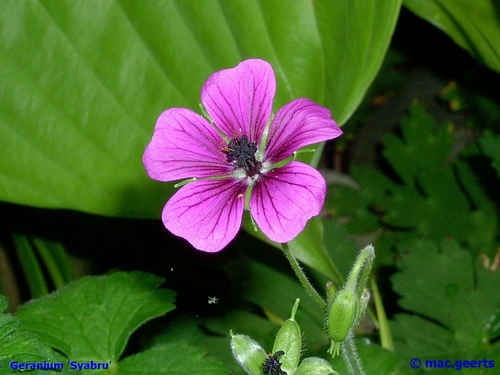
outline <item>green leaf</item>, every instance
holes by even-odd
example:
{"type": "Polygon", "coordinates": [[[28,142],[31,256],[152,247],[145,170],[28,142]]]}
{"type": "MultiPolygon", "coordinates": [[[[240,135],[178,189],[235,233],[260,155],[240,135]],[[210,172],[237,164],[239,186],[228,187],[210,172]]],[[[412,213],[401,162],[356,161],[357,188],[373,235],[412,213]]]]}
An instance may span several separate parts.
{"type": "Polygon", "coordinates": [[[342,276],[326,250],[323,240],[323,232],[324,230],[322,221],[317,216],[309,221],[303,231],[294,239],[289,244],[290,248],[293,254],[302,262],[312,268],[322,273],[334,282],[338,284],[342,283],[342,276]]]}
{"type": "Polygon", "coordinates": [[[21,328],[37,333],[39,337],[74,360],[91,360],[104,362],[110,360],[114,363],[119,359],[131,334],[140,326],[150,319],[160,316],[175,308],[173,303],[175,293],[167,289],[158,288],[163,280],[150,274],[139,272],[117,272],[108,276],[86,277],[71,283],[60,290],[47,296],[23,305],[17,313],[22,322],[21,328]]]}
{"type": "MultiPolygon", "coordinates": [[[[356,345],[366,373],[369,374],[392,375],[392,374],[405,375],[415,374],[413,373],[415,372],[403,371],[409,368],[408,364],[403,362],[400,354],[382,349],[379,345],[373,343],[368,340],[356,340],[356,345]]],[[[342,356],[339,356],[334,359],[330,359],[334,369],[336,371],[340,374],[349,374],[350,372],[348,367],[342,356]]]]}
{"type": "Polygon", "coordinates": [[[37,237],[31,237],[21,234],[12,234],[17,253],[24,271],[24,275],[28,283],[32,297],[37,298],[48,294],[52,287],[57,288],[64,286],[66,283],[74,279],[73,271],[67,254],[63,246],[60,242],[44,239],[37,237]]]}
{"type": "Polygon", "coordinates": [[[147,177],[141,161],[144,148],[151,137],[156,120],[161,112],[170,107],[182,106],[197,110],[202,85],[213,71],[234,66],[243,59],[257,57],[269,60],[276,72],[278,88],[275,102],[276,108],[295,98],[307,97],[329,107],[341,125],[355,109],[378,71],[393,32],[401,4],[400,0],[367,3],[363,0],[269,1],[259,0],[202,2],[191,0],[137,2],[132,0],[121,0],[95,3],[87,2],[36,0],[28,2],[5,0],[0,5],[0,73],[0,140],[0,200],[39,207],[71,209],[112,216],[158,218],[165,200],[174,192],[172,185],[153,181],[147,177]]]}
{"type": "Polygon", "coordinates": [[[325,360],[321,358],[313,357],[305,358],[294,373],[296,375],[340,375],[335,371],[334,371],[329,363],[325,360]]]}
{"type": "Polygon", "coordinates": [[[231,353],[230,346],[230,339],[229,330],[231,329],[236,333],[244,333],[259,341],[269,352],[272,347],[277,328],[277,325],[262,317],[255,314],[255,312],[250,312],[242,310],[226,311],[224,314],[209,318],[208,320],[202,316],[191,314],[185,314],[174,317],[168,326],[159,334],[155,335],[152,339],[154,346],[169,343],[176,345],[180,343],[184,343],[202,348],[207,351],[208,355],[220,359],[227,367],[231,369],[231,374],[244,374],[243,370],[235,361],[231,353]]]}
{"type": "MultiPolygon", "coordinates": [[[[329,256],[323,242],[323,225],[321,221],[317,216],[308,221],[304,229],[298,236],[288,243],[290,249],[295,257],[303,263],[320,272],[327,277],[338,284],[342,284],[342,278],[335,264],[329,256]]],[[[255,231],[248,215],[244,215],[243,228],[250,234],[273,246],[278,249],[282,250],[281,245],[270,240],[260,231],[255,231]]]]}
{"type": "Polygon", "coordinates": [[[486,335],[486,338],[491,341],[495,340],[500,337],[500,304],[499,304],[496,309],[490,317],[487,322],[483,329],[486,335]]]}
{"type": "Polygon", "coordinates": [[[300,306],[296,314],[296,319],[305,335],[304,341],[308,351],[314,352],[320,349],[326,351],[328,342],[326,341],[327,335],[323,329],[325,312],[321,310],[307,294],[305,290],[295,277],[287,275],[259,262],[249,260],[245,265],[244,283],[239,276],[241,284],[237,289],[237,296],[243,301],[241,309],[221,318],[215,319],[210,319],[205,328],[212,332],[227,336],[231,328],[235,334],[245,334],[259,342],[266,351],[271,351],[278,329],[290,315],[290,311],[296,299],[300,298],[300,306]],[[260,307],[266,318],[254,315],[256,306],[260,307]]]}
{"type": "Polygon", "coordinates": [[[404,116],[401,122],[402,139],[390,132],[383,137],[384,147],[383,155],[390,163],[405,184],[413,184],[415,176],[424,170],[428,172],[437,173],[441,171],[453,146],[453,129],[450,124],[444,124],[440,126],[435,130],[434,118],[431,114],[427,113],[425,107],[417,102],[415,102],[410,106],[408,115],[404,116]]]}
{"type": "Polygon", "coordinates": [[[206,356],[206,352],[203,350],[184,343],[171,343],[157,346],[132,356],[126,358],[119,363],[119,374],[147,374],[170,375],[189,375],[193,374],[206,375],[224,375],[228,374],[228,370],[218,360],[206,356]]]}
{"type": "Polygon", "coordinates": [[[359,249],[353,238],[347,237],[347,232],[344,226],[340,225],[335,219],[329,218],[322,219],[324,230],[324,244],[328,253],[330,258],[334,260],[336,267],[338,267],[341,278],[336,287],[342,286],[359,252],[359,249]]]}
{"type": "MultiPolygon", "coordinates": [[[[458,241],[469,244],[473,249],[489,254],[498,248],[498,220],[495,204],[488,195],[479,176],[474,171],[470,162],[481,153],[473,145],[466,149],[455,160],[448,160],[454,140],[452,129],[446,123],[434,130],[432,118],[427,115],[420,104],[414,103],[410,109],[410,114],[401,123],[402,139],[390,133],[384,137],[384,149],[383,154],[395,171],[399,183],[394,182],[394,175],[383,174],[371,168],[357,166],[351,169],[352,176],[362,187],[357,191],[347,187],[337,186],[337,191],[329,200],[329,205],[336,207],[340,216],[349,216],[350,220],[346,226],[351,231],[374,231],[380,224],[395,234],[391,241],[385,241],[386,248],[397,242],[398,238],[424,236],[438,241],[446,236],[451,236],[458,241]]],[[[377,251],[382,249],[381,242],[376,242],[377,251]]]]}
{"type": "Polygon", "coordinates": [[[32,245],[27,236],[20,234],[14,234],[13,239],[16,246],[18,256],[24,269],[24,273],[27,279],[31,295],[36,298],[48,294],[49,290],[43,272],[41,265],[35,253],[35,250],[32,245]]]}
{"type": "Polygon", "coordinates": [[[490,133],[485,133],[480,139],[480,144],[486,155],[492,159],[492,165],[496,170],[499,177],[500,177],[500,135],[495,136],[490,133]]]}
{"type": "Polygon", "coordinates": [[[35,237],[32,240],[35,247],[38,253],[42,259],[50,275],[55,288],[59,288],[63,286],[67,283],[75,279],[75,278],[70,260],[63,245],[59,242],[44,239],[35,237]]]}
{"type": "Polygon", "coordinates": [[[301,303],[296,315],[296,319],[300,324],[302,330],[306,336],[306,345],[308,349],[314,352],[318,347],[322,347],[326,343],[321,338],[326,339],[327,335],[323,329],[324,311],[320,310],[303,288],[295,279],[257,262],[252,262],[249,266],[249,273],[250,277],[245,280],[245,289],[241,291],[241,296],[247,300],[259,305],[266,311],[268,316],[273,315],[281,318],[280,326],[289,316],[291,309],[295,302],[296,298],[300,298],[301,303]],[[309,342],[308,338],[314,340],[309,342]]]}
{"type": "Polygon", "coordinates": [[[432,241],[424,240],[412,240],[400,245],[398,249],[401,259],[398,265],[400,271],[391,278],[394,291],[401,295],[399,305],[414,315],[399,314],[392,325],[397,350],[401,350],[406,357],[414,357],[439,358],[443,356],[454,358],[467,354],[467,359],[478,359],[489,358],[488,352],[494,352],[494,347],[489,341],[488,335],[483,328],[491,321],[491,317],[496,313],[500,302],[498,291],[500,287],[500,273],[487,271],[478,261],[474,262],[469,251],[462,249],[454,240],[443,240],[439,247],[432,241]]]}
{"type": "Polygon", "coordinates": [[[493,0],[477,0],[473,2],[466,0],[455,0],[451,1],[443,0],[404,0],[404,5],[420,17],[428,21],[446,33],[460,46],[465,49],[475,58],[492,69],[500,73],[500,22],[498,18],[498,4],[493,0]]]}
{"type": "MultiPolygon", "coordinates": [[[[9,314],[4,314],[0,313],[0,375],[5,375],[17,372],[15,366],[24,363],[38,363],[42,365],[45,363],[54,366],[61,363],[63,369],[66,364],[65,359],[51,348],[45,343],[38,340],[37,336],[33,333],[19,329],[19,319],[9,314]]],[[[29,371],[30,374],[40,375],[45,374],[45,375],[60,374],[58,371],[44,370],[29,371]]],[[[0,312],[4,311],[7,307],[7,300],[5,296],[0,295],[0,312]]],[[[63,374],[74,373],[66,369],[63,374]]]]}
{"type": "MultiPolygon", "coordinates": [[[[206,307],[195,313],[176,316],[161,334],[152,338],[153,344],[183,342],[203,348],[211,355],[221,359],[234,375],[245,373],[232,357],[229,346],[230,337],[229,332],[247,335],[259,343],[267,353],[272,351],[278,329],[290,315],[290,311],[297,297],[301,300],[295,317],[303,333],[303,348],[308,356],[327,356],[326,351],[329,345],[328,336],[324,330],[325,312],[319,308],[309,296],[288,267],[283,259],[281,263],[286,268],[283,272],[247,257],[233,259],[227,259],[220,267],[224,272],[228,291],[231,291],[230,295],[221,296],[218,305],[209,305],[205,302],[206,307]]],[[[275,258],[281,256],[271,249],[259,247],[258,252],[265,253],[264,258],[276,266],[275,258]]],[[[250,238],[241,245],[254,247],[258,242],[250,238]]]]}
{"type": "MultiPolygon", "coordinates": [[[[351,165],[350,172],[354,180],[361,185],[358,189],[343,185],[328,186],[331,192],[327,196],[325,206],[329,209],[333,211],[334,216],[345,216],[351,219],[345,224],[349,232],[354,233],[366,233],[373,232],[379,229],[380,223],[376,213],[381,211],[383,206],[390,200],[382,193],[394,189],[394,183],[381,173],[373,168],[367,168],[363,166],[351,165]]],[[[350,265],[348,261],[346,269],[349,270],[350,265]]]]}
{"type": "Polygon", "coordinates": [[[483,74],[477,69],[472,69],[467,76],[463,78],[458,82],[452,81],[440,91],[439,97],[448,104],[450,111],[455,112],[462,112],[466,116],[467,126],[476,129],[495,129],[500,121],[500,104],[493,94],[496,86],[492,78],[493,74],[483,74]],[[490,93],[489,87],[494,87],[490,93]]]}
{"type": "Polygon", "coordinates": [[[397,0],[365,2],[361,0],[355,1],[332,0],[328,1],[315,1],[315,8],[316,20],[320,33],[325,63],[325,81],[326,85],[324,105],[332,109],[333,116],[341,125],[351,116],[362,100],[367,89],[372,82],[382,63],[390,41],[399,13],[401,1],[397,0]]]}

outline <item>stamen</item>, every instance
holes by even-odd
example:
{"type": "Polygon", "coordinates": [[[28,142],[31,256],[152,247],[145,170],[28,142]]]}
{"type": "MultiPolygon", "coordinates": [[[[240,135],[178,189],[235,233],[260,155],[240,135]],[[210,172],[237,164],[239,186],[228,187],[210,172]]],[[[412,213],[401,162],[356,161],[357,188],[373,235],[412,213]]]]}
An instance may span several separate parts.
{"type": "Polygon", "coordinates": [[[244,135],[240,138],[236,137],[230,141],[227,150],[227,160],[235,166],[235,168],[243,168],[245,171],[247,176],[251,177],[261,173],[261,167],[262,165],[260,161],[256,160],[255,155],[257,148],[256,144],[248,141],[248,136],[244,135]]]}

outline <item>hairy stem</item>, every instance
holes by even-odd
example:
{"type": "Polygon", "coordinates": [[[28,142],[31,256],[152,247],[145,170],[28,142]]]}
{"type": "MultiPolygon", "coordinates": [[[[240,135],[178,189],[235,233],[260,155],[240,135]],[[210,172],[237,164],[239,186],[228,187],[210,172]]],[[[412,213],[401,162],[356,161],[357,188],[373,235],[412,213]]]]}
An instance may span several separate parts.
{"type": "Polygon", "coordinates": [[[312,299],[319,305],[322,310],[325,310],[327,307],[326,303],[316,290],[314,288],[307,278],[299,264],[297,260],[291,252],[287,243],[281,243],[283,250],[286,257],[299,280],[306,290],[312,299]]]}
{"type": "Polygon", "coordinates": [[[355,344],[354,335],[351,331],[346,338],[342,344],[342,348],[341,352],[344,359],[347,365],[349,374],[354,375],[366,375],[366,372],[364,371],[362,363],[355,344]]]}

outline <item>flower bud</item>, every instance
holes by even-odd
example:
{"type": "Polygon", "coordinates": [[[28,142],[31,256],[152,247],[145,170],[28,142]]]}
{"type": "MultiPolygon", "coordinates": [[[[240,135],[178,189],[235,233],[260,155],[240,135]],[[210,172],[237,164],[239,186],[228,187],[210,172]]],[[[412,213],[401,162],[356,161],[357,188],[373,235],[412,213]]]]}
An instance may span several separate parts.
{"type": "Polygon", "coordinates": [[[348,276],[345,286],[345,288],[356,292],[358,296],[358,298],[362,298],[371,270],[375,256],[375,251],[372,245],[369,245],[361,250],[348,276]]]}
{"type": "Polygon", "coordinates": [[[294,375],[339,375],[326,360],[316,357],[311,357],[303,360],[300,365],[294,373],[294,375]]]}
{"type": "Polygon", "coordinates": [[[344,289],[338,292],[334,297],[330,305],[328,312],[327,321],[328,329],[331,340],[331,346],[328,352],[334,357],[339,354],[341,343],[347,336],[357,321],[359,316],[360,304],[358,297],[354,292],[344,289]]]}
{"type": "Polygon", "coordinates": [[[302,343],[301,331],[299,326],[295,320],[295,316],[299,303],[299,299],[297,298],[292,309],[291,317],[284,322],[279,331],[276,337],[273,348],[273,353],[280,351],[285,352],[281,358],[281,368],[286,372],[290,373],[298,367],[302,343]]]}
{"type": "Polygon", "coordinates": [[[256,341],[245,335],[234,335],[230,330],[231,340],[230,344],[233,356],[247,374],[254,375],[262,375],[262,364],[268,357],[265,352],[256,341]]]}

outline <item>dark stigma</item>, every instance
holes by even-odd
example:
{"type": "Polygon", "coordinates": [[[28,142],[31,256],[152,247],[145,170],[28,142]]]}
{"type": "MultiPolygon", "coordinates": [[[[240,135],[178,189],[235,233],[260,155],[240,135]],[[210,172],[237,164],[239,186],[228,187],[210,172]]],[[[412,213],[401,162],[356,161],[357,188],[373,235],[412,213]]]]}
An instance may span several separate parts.
{"type": "Polygon", "coordinates": [[[227,158],[229,162],[235,165],[235,167],[244,168],[246,175],[250,177],[260,173],[261,163],[255,159],[255,154],[257,150],[257,147],[255,143],[249,141],[247,136],[243,135],[241,138],[235,138],[229,142],[228,149],[228,154],[227,158]]]}
{"type": "Polygon", "coordinates": [[[263,361],[263,374],[270,375],[288,375],[285,371],[281,369],[281,365],[282,365],[279,361],[278,357],[284,355],[285,353],[284,351],[280,350],[273,355],[269,354],[267,359],[263,361]]]}

